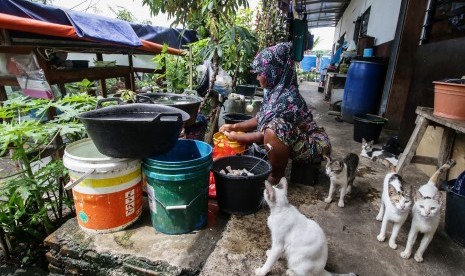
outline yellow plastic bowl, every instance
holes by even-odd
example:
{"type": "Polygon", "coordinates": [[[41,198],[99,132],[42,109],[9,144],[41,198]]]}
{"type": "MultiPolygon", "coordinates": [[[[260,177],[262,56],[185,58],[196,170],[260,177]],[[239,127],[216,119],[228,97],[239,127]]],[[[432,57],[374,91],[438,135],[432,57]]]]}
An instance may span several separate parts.
{"type": "MultiPolygon", "coordinates": [[[[228,144],[228,145],[236,150],[238,150],[235,148],[241,148],[241,151],[245,150],[245,145],[240,143],[236,141],[232,141],[227,138],[223,133],[219,132],[218,132],[213,135],[213,141],[215,146],[224,147],[224,144],[228,144]]],[[[242,132],[237,132],[240,133],[244,133],[242,132]]]]}

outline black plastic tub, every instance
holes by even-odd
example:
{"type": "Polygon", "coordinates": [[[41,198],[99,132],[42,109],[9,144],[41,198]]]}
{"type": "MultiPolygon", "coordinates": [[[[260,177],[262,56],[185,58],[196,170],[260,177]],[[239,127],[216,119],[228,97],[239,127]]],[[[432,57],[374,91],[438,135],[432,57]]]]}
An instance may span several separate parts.
{"type": "Polygon", "coordinates": [[[249,115],[238,113],[229,113],[224,115],[223,114],[223,118],[227,124],[233,124],[242,122],[250,119],[254,117],[249,115]]]}
{"type": "Polygon", "coordinates": [[[387,119],[376,115],[368,114],[364,114],[362,115],[354,115],[353,120],[354,118],[354,130],[353,139],[356,141],[361,143],[363,137],[367,141],[374,141],[375,145],[377,143],[382,129],[384,125],[387,121],[387,119]]]}
{"type": "Polygon", "coordinates": [[[117,98],[106,98],[98,101],[96,110],[89,111],[81,113],[77,116],[83,123],[87,132],[101,154],[116,158],[143,158],[152,155],[162,154],[169,151],[176,143],[181,131],[184,122],[189,119],[189,115],[185,112],[177,108],[156,104],[121,104],[121,99],[117,98]],[[112,101],[119,101],[119,105],[100,108],[103,102],[112,101]]]}
{"type": "Polygon", "coordinates": [[[186,112],[190,115],[190,119],[185,122],[185,126],[189,126],[195,123],[200,105],[202,101],[202,98],[192,95],[179,94],[165,93],[142,93],[136,95],[136,102],[141,103],[152,103],[165,105],[173,107],[178,108],[186,112]]]}
{"type": "Polygon", "coordinates": [[[249,97],[253,97],[255,95],[255,91],[257,87],[256,85],[246,84],[242,85],[237,85],[236,88],[236,93],[239,94],[249,97]]]}
{"type": "Polygon", "coordinates": [[[267,162],[256,157],[243,155],[244,156],[229,156],[220,158],[214,161],[212,169],[215,179],[218,205],[221,210],[229,214],[242,215],[246,215],[254,213],[258,211],[260,207],[260,203],[263,197],[264,183],[271,171],[271,165],[267,162]],[[226,170],[227,165],[234,169],[247,169],[255,175],[253,176],[231,176],[220,173],[221,170],[226,170]]]}
{"type": "Polygon", "coordinates": [[[448,180],[448,191],[446,197],[445,222],[445,231],[452,240],[464,247],[465,247],[465,197],[453,191],[451,188],[454,184],[456,180],[448,180]]]}

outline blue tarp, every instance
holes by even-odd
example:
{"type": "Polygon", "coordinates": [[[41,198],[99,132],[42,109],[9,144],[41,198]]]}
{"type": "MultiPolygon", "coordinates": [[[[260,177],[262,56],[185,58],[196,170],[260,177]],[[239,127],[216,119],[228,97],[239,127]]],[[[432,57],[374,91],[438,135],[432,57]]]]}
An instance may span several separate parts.
{"type": "Polygon", "coordinates": [[[148,25],[136,24],[131,24],[125,21],[82,12],[75,11],[29,1],[19,0],[0,0],[0,13],[58,24],[64,25],[73,26],[78,36],[84,38],[94,41],[104,42],[134,47],[138,47],[142,45],[140,39],[144,39],[152,42],[161,44],[166,43],[171,47],[178,48],[182,45],[196,41],[196,36],[194,31],[185,31],[183,37],[179,36],[180,30],[169,28],[148,25]]]}
{"type": "Polygon", "coordinates": [[[161,44],[167,43],[170,47],[178,49],[182,46],[197,41],[196,32],[191,30],[183,30],[151,25],[139,24],[131,23],[132,28],[139,38],[156,43],[161,44]]]}

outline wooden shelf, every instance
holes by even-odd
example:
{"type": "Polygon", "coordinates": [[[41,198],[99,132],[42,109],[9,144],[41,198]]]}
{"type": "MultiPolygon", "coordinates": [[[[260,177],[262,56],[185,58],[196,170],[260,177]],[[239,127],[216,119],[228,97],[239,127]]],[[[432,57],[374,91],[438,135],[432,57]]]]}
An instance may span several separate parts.
{"type": "Polygon", "coordinates": [[[83,68],[61,69],[55,69],[47,71],[47,79],[50,84],[60,84],[74,82],[79,82],[85,78],[89,80],[96,80],[121,77],[129,78],[130,74],[130,68],[127,66],[113,66],[111,67],[95,67],[83,68]]]}
{"type": "MultiPolygon", "coordinates": [[[[60,69],[55,69],[47,71],[46,76],[47,80],[50,85],[57,84],[62,84],[82,81],[83,79],[87,79],[91,81],[96,80],[112,78],[123,77],[128,80],[130,76],[130,68],[127,66],[115,66],[113,67],[96,67],[82,68],[60,69]]],[[[0,85],[5,86],[19,86],[15,76],[4,75],[6,76],[0,76],[0,85]]]]}
{"type": "Polygon", "coordinates": [[[19,86],[19,85],[15,76],[7,75],[2,75],[4,76],[0,76],[0,86],[19,86]]]}

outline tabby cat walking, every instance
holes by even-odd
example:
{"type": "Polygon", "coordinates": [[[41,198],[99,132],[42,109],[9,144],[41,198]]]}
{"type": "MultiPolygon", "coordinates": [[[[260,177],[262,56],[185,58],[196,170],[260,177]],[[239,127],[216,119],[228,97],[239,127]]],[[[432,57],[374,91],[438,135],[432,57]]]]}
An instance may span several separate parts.
{"type": "Polygon", "coordinates": [[[438,188],[438,180],[440,175],[455,165],[455,160],[449,160],[435,172],[428,182],[420,187],[417,192],[415,198],[415,203],[412,209],[412,221],[405,250],[401,253],[401,257],[407,259],[411,256],[412,248],[419,232],[424,234],[419,246],[413,258],[418,262],[423,262],[423,255],[429,244],[433,238],[440,221],[440,211],[443,200],[442,195],[438,188]]]}
{"type": "Polygon", "coordinates": [[[333,194],[337,186],[340,186],[340,196],[338,204],[339,207],[344,207],[344,200],[345,196],[351,192],[351,189],[356,176],[357,166],[358,168],[359,159],[358,155],[353,153],[349,153],[343,160],[331,160],[329,157],[325,156],[326,161],[327,159],[326,169],[326,173],[330,179],[330,188],[327,199],[323,200],[327,203],[331,203],[333,194]]]}
{"type": "MultiPolygon", "coordinates": [[[[286,256],[288,268],[286,272],[287,275],[304,276],[321,276],[340,275],[330,273],[325,270],[326,263],[328,255],[328,248],[325,234],[320,226],[314,221],[306,217],[290,204],[287,197],[287,189],[288,185],[286,180],[283,176],[278,185],[273,187],[267,180],[265,183],[264,198],[270,208],[270,214],[268,218],[268,226],[271,232],[272,245],[270,250],[267,251],[267,259],[265,263],[262,267],[255,270],[256,275],[263,276],[267,274],[280,256],[286,256]]],[[[341,275],[354,276],[356,275],[353,273],[341,275]]]]}

